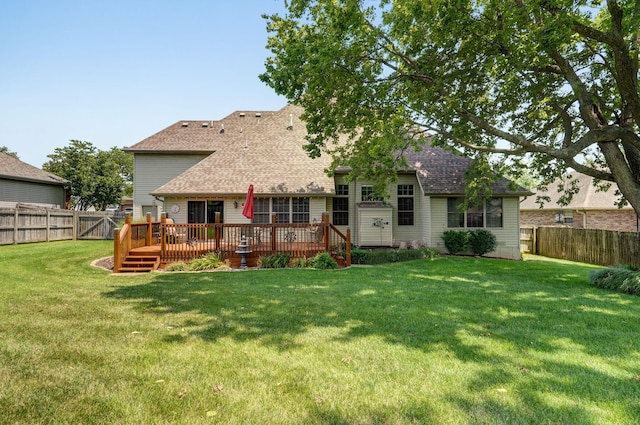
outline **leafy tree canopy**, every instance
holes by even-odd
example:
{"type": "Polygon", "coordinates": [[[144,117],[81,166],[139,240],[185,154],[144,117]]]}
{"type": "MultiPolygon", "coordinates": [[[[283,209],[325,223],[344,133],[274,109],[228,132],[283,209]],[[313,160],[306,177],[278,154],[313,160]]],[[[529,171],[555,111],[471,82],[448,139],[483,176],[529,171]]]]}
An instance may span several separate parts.
{"type": "Polygon", "coordinates": [[[17,159],[19,159],[19,158],[16,152],[10,151],[8,147],[4,146],[0,146],[0,152],[4,153],[13,157],[17,159]]]}
{"type": "Polygon", "coordinates": [[[102,211],[112,204],[119,204],[123,195],[131,192],[131,185],[133,178],[133,161],[131,156],[125,153],[121,149],[114,147],[107,151],[97,150],[90,142],[71,140],[68,146],[61,148],[56,148],[53,154],[48,155],[49,161],[43,165],[43,169],[59,176],[69,181],[69,188],[71,192],[72,207],[85,210],[92,206],[97,210],[102,211]]]}
{"type": "Polygon", "coordinates": [[[514,177],[526,170],[537,170],[545,184],[573,169],[602,181],[616,182],[623,196],[640,214],[640,99],[638,85],[638,50],[640,46],[640,6],[637,0],[535,0],[379,0],[289,0],[287,14],[266,16],[269,33],[268,47],[272,53],[260,78],[278,93],[304,108],[308,132],[308,153],[314,157],[325,151],[333,155],[335,165],[350,165],[354,174],[384,181],[394,177],[395,153],[421,143],[416,136],[427,133],[435,135],[434,143],[479,159],[481,172],[489,158],[494,172],[497,165],[508,164],[514,177]],[[336,144],[339,134],[349,135],[348,142],[336,144]],[[397,137],[411,129],[413,137],[397,137]]]}

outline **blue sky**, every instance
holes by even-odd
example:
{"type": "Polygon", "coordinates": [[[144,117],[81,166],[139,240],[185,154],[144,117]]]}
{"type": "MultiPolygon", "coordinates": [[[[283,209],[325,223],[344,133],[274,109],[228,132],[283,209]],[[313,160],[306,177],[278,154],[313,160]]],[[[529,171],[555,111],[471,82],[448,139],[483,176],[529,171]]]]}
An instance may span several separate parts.
{"type": "Polygon", "coordinates": [[[276,110],[286,105],[286,99],[278,96],[258,79],[269,53],[265,48],[267,38],[266,23],[261,14],[284,13],[284,0],[203,1],[197,0],[166,1],[162,0],[8,0],[0,4],[0,138],[0,144],[17,153],[22,161],[41,168],[55,148],[67,146],[71,139],[88,141],[101,150],[132,145],[179,120],[220,119],[236,110],[276,110]]]}

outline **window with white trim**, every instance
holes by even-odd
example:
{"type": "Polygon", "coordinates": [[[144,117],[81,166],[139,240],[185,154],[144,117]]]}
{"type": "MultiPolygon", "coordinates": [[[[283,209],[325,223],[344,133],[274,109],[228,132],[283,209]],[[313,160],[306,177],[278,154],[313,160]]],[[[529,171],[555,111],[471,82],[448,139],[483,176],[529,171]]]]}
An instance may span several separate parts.
{"type": "Polygon", "coordinates": [[[486,200],[482,205],[475,207],[470,206],[466,211],[461,211],[461,206],[464,202],[464,198],[460,197],[447,198],[447,227],[452,228],[464,228],[503,227],[503,198],[497,197],[486,200]]]}
{"type": "Polygon", "coordinates": [[[397,186],[397,198],[398,205],[397,209],[398,219],[397,221],[398,225],[414,225],[414,184],[403,184],[397,186]]]}

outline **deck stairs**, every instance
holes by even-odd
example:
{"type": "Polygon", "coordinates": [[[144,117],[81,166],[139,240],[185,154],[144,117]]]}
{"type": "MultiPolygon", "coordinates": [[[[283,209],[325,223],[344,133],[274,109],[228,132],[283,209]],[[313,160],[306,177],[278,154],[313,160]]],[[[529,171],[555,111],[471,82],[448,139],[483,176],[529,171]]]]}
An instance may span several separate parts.
{"type": "Polygon", "coordinates": [[[142,255],[128,255],[123,262],[119,272],[124,273],[135,273],[148,272],[153,271],[158,269],[160,265],[160,256],[142,255]]]}

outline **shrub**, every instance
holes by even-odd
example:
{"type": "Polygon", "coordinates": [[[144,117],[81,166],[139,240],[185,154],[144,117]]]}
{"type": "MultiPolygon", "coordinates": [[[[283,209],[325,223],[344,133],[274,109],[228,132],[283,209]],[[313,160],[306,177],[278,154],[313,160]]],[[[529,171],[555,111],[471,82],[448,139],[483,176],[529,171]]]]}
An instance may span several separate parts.
{"type": "Polygon", "coordinates": [[[447,249],[451,254],[455,254],[463,252],[469,250],[469,232],[464,230],[447,230],[442,234],[442,238],[447,249]]]}
{"type": "Polygon", "coordinates": [[[188,270],[198,271],[214,269],[218,268],[224,265],[224,262],[221,257],[218,253],[213,252],[196,259],[192,260],[188,265],[188,270]]]}
{"type": "Polygon", "coordinates": [[[470,231],[468,239],[469,245],[473,253],[481,256],[490,252],[494,252],[497,247],[497,239],[495,235],[491,232],[485,229],[475,229],[477,230],[470,231]]]}
{"type": "Polygon", "coordinates": [[[333,269],[337,268],[337,263],[333,257],[329,253],[325,252],[321,252],[313,257],[308,261],[309,267],[325,270],[326,269],[333,269]]]}
{"type": "Polygon", "coordinates": [[[291,267],[294,268],[305,268],[309,267],[309,261],[307,258],[303,257],[297,257],[299,258],[294,258],[291,262],[291,267]]]}
{"type": "Polygon", "coordinates": [[[291,261],[291,255],[284,253],[277,253],[272,255],[259,258],[258,263],[259,268],[286,268],[289,264],[290,259],[291,261]]]}
{"type": "Polygon", "coordinates": [[[351,250],[351,263],[354,264],[370,264],[369,261],[370,256],[371,252],[369,251],[358,248],[356,248],[351,250]]]}
{"type": "Polygon", "coordinates": [[[421,250],[423,254],[423,258],[434,259],[432,258],[437,258],[441,255],[439,250],[435,248],[426,247],[419,249],[421,250]]]}
{"type": "Polygon", "coordinates": [[[620,265],[591,271],[588,276],[591,283],[595,286],[624,293],[636,295],[640,295],[640,274],[636,266],[620,265]]]}
{"type": "Polygon", "coordinates": [[[165,269],[167,271],[185,271],[189,270],[188,265],[184,262],[174,262],[176,263],[171,263],[166,266],[165,269]]]}
{"type": "Polygon", "coordinates": [[[438,250],[434,248],[406,249],[401,250],[385,249],[370,251],[358,248],[351,251],[351,264],[361,264],[372,265],[403,261],[407,261],[424,258],[435,258],[441,256],[438,250]]]}

